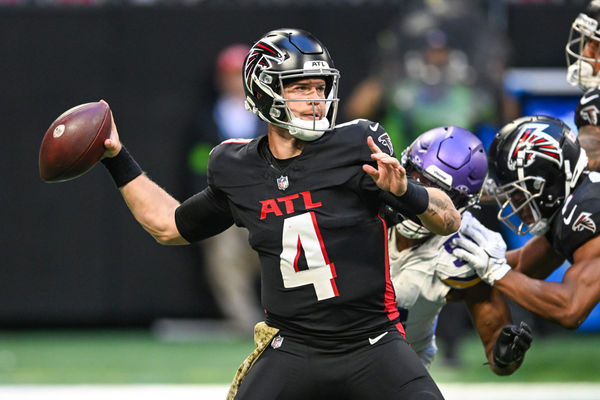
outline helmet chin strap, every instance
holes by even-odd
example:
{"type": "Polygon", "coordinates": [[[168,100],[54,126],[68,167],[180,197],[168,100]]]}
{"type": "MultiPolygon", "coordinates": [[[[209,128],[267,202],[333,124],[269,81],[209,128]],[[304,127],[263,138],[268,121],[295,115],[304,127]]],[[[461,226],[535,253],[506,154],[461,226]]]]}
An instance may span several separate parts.
{"type": "Polygon", "coordinates": [[[329,127],[329,121],[326,117],[319,120],[305,120],[295,117],[291,119],[288,129],[291,135],[301,140],[308,141],[313,141],[321,137],[324,133],[329,127]]]}

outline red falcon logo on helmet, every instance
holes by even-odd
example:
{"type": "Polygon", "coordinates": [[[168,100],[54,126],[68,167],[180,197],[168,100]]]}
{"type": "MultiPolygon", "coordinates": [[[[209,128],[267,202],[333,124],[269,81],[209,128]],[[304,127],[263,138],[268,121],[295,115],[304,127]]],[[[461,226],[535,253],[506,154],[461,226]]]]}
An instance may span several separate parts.
{"type": "Polygon", "coordinates": [[[562,164],[562,155],[559,144],[555,138],[543,131],[549,124],[537,123],[524,124],[519,135],[517,135],[511,147],[508,162],[508,168],[513,171],[517,167],[526,167],[530,165],[535,161],[536,157],[541,157],[556,163],[560,167],[562,164]]]}
{"type": "Polygon", "coordinates": [[[264,41],[259,41],[250,49],[244,70],[244,77],[248,88],[251,88],[251,78],[257,68],[261,68],[262,70],[271,68],[271,61],[281,64],[285,59],[285,55],[276,47],[264,41]]]}

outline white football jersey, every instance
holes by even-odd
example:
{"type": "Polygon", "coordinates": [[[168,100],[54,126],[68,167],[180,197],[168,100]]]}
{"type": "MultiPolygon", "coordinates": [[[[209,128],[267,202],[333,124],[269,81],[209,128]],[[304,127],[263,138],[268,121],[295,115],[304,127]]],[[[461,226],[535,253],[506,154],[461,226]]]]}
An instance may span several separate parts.
{"type": "Polygon", "coordinates": [[[451,254],[450,241],[459,234],[444,236],[433,235],[423,243],[401,251],[397,251],[396,242],[397,229],[392,228],[390,233],[389,250],[391,277],[395,290],[398,307],[405,309],[407,313],[406,321],[402,321],[406,331],[406,338],[426,366],[429,367],[437,350],[435,339],[435,330],[438,316],[442,308],[446,303],[446,296],[452,288],[460,289],[469,287],[479,283],[480,279],[470,266],[451,254]]]}

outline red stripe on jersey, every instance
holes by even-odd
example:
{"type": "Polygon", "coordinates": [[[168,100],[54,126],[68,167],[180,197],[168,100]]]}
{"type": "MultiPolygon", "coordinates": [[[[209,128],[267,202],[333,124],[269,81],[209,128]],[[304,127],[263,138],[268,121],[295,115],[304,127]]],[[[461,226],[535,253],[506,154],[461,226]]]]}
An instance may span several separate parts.
{"type": "Polygon", "coordinates": [[[295,272],[299,272],[298,265],[298,261],[301,253],[302,247],[300,236],[298,236],[297,247],[297,251],[296,255],[294,259],[294,263],[293,265],[295,272]]]}
{"type": "Polygon", "coordinates": [[[330,280],[332,287],[333,293],[334,291],[335,296],[340,296],[338,291],[337,286],[334,280],[337,276],[334,265],[333,263],[330,263],[323,241],[319,228],[317,224],[315,213],[311,211],[309,213],[312,219],[313,224],[321,249],[323,257],[324,257],[325,263],[329,265],[331,270],[332,276],[330,280]]]}
{"type": "MultiPolygon", "coordinates": [[[[388,250],[387,227],[384,219],[378,213],[378,217],[382,222],[383,226],[385,258],[385,273],[386,289],[384,299],[384,303],[385,307],[384,309],[387,313],[389,320],[393,320],[399,317],[399,313],[397,308],[397,304],[395,298],[395,294],[393,286],[390,275],[389,256],[388,250]]],[[[404,333],[404,329],[400,327],[402,333],[404,333]]]]}
{"type": "MultiPolygon", "coordinates": [[[[399,322],[395,325],[397,329],[400,332],[404,338],[406,338],[406,336],[405,331],[401,322],[399,322]]],[[[410,347],[410,344],[409,345],[410,347]]]]}

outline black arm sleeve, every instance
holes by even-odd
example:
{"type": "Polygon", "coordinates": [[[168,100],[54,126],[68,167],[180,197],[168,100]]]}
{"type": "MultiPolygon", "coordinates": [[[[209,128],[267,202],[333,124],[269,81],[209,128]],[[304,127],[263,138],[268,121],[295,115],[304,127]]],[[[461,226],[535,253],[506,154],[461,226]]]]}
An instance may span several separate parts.
{"type": "MultiPolygon", "coordinates": [[[[395,225],[397,223],[405,219],[409,219],[421,225],[421,223],[417,215],[425,211],[420,206],[417,210],[409,205],[400,197],[398,197],[387,191],[381,191],[379,195],[380,199],[384,204],[384,216],[387,222],[395,225]]],[[[425,187],[418,182],[409,178],[409,182],[416,187],[422,188],[425,187]]]]}
{"type": "Polygon", "coordinates": [[[223,193],[210,186],[183,202],[175,211],[175,220],[179,232],[187,241],[192,242],[208,238],[222,232],[233,225],[233,220],[226,197],[223,193]]]}

